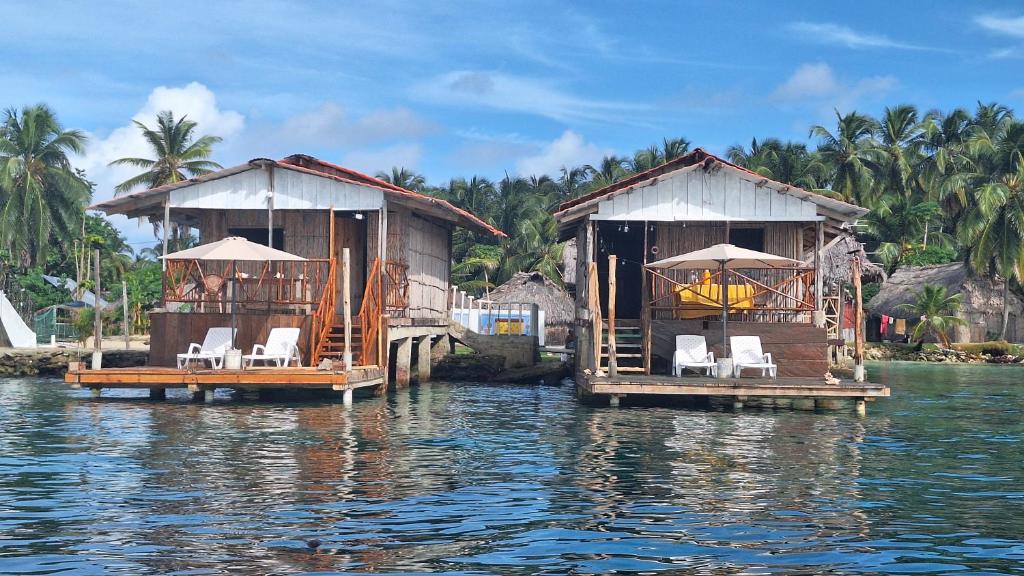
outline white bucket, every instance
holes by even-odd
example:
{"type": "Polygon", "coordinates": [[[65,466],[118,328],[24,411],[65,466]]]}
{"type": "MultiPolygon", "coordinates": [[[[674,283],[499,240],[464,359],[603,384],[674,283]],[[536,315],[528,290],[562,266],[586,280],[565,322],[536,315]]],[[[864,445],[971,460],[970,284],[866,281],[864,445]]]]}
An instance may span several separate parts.
{"type": "Polygon", "coordinates": [[[223,365],[225,369],[234,370],[240,370],[242,367],[242,351],[238,349],[230,349],[225,352],[223,365]]]}
{"type": "Polygon", "coordinates": [[[724,379],[733,378],[734,375],[733,362],[732,358],[717,358],[717,378],[724,379]]]}

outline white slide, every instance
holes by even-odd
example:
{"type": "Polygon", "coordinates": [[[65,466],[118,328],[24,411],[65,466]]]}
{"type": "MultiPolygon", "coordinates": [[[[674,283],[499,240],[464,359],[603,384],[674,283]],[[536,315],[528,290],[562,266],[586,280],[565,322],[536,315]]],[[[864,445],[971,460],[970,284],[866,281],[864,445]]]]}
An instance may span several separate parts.
{"type": "Polygon", "coordinates": [[[0,327],[3,332],[0,336],[0,345],[16,348],[33,348],[37,346],[36,334],[24,321],[7,298],[5,293],[0,290],[0,327]]]}

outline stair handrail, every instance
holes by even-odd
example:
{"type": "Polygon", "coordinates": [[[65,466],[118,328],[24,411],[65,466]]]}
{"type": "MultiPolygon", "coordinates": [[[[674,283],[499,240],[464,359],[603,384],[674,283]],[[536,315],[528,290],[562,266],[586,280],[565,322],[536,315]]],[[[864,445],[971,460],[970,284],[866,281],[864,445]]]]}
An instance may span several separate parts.
{"type": "Polygon", "coordinates": [[[312,336],[314,340],[311,344],[311,366],[317,366],[322,359],[323,351],[333,326],[336,309],[336,260],[332,256],[329,260],[329,267],[327,279],[321,299],[313,318],[312,325],[312,336]]]}
{"type": "Polygon", "coordinates": [[[382,314],[381,267],[380,258],[375,258],[368,274],[363,297],[358,315],[362,333],[361,342],[362,351],[361,360],[365,364],[372,358],[375,365],[381,365],[377,343],[378,334],[380,327],[382,314]]]}

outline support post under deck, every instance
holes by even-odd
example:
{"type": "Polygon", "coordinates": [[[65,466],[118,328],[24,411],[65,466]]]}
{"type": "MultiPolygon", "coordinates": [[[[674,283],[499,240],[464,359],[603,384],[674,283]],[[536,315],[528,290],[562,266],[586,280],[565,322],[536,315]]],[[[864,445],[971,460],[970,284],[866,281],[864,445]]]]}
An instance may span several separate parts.
{"type": "Polygon", "coordinates": [[[411,367],[412,337],[406,337],[399,340],[398,343],[396,358],[396,388],[403,388],[409,386],[411,378],[411,367]]]}
{"type": "Polygon", "coordinates": [[[421,337],[418,342],[417,357],[417,379],[420,383],[429,381],[431,372],[431,356],[432,344],[430,335],[426,335],[421,337]]]}

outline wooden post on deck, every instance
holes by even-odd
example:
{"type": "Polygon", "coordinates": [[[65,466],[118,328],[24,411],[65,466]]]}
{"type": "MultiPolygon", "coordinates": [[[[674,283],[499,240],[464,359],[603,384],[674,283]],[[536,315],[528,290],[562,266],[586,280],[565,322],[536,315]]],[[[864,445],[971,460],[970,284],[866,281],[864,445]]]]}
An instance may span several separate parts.
{"type": "Polygon", "coordinates": [[[607,306],[608,314],[608,376],[612,378],[617,377],[616,334],[615,328],[616,302],[616,293],[617,287],[616,278],[617,256],[613,254],[608,257],[609,261],[608,276],[608,302],[607,306]]]}
{"type": "Polygon", "coordinates": [[[851,272],[854,291],[855,321],[854,320],[855,342],[854,365],[854,382],[863,382],[865,378],[864,367],[864,318],[862,300],[861,263],[859,257],[854,256],[851,266],[851,272]]]}
{"type": "Polygon", "coordinates": [[[92,363],[91,368],[95,370],[102,368],[102,308],[100,304],[100,294],[101,290],[100,273],[100,250],[95,248],[94,255],[94,304],[93,308],[94,312],[94,350],[92,356],[92,363]]]}
{"type": "Polygon", "coordinates": [[[129,309],[128,296],[126,284],[126,281],[122,280],[122,307],[123,317],[122,326],[126,350],[130,349],[129,317],[129,309]]]}
{"type": "Polygon", "coordinates": [[[821,221],[815,223],[815,238],[814,269],[815,311],[823,311],[823,278],[821,272],[821,259],[824,242],[824,227],[821,221]]]}
{"type": "Polygon", "coordinates": [[[344,247],[342,253],[343,296],[344,339],[343,362],[346,370],[352,369],[352,348],[351,344],[352,338],[351,290],[351,280],[350,276],[351,266],[350,248],[344,247]]]}

